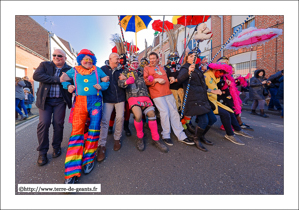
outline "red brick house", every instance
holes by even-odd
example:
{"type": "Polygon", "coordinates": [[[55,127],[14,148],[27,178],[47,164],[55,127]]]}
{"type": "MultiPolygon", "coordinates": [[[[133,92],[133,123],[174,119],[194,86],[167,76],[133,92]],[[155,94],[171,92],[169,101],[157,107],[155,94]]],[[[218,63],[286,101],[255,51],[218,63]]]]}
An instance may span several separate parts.
{"type": "MultiPolygon", "coordinates": [[[[282,35],[262,45],[252,47],[251,58],[252,63],[251,74],[257,69],[264,69],[267,77],[284,68],[284,30],[283,31],[282,35]]],[[[207,26],[211,29],[213,34],[212,40],[207,46],[206,42],[200,43],[200,48],[202,52],[202,55],[207,56],[208,60],[210,61],[231,36],[241,23],[245,20],[247,16],[230,16],[226,15],[224,16],[212,15],[210,20],[207,21],[207,26]]],[[[224,48],[213,60],[212,62],[216,62],[221,56],[225,56],[229,58],[229,62],[236,68],[236,74],[240,74],[245,75],[249,73],[250,55],[250,48],[244,48],[237,50],[227,50],[224,48]]],[[[280,15],[257,15],[250,18],[242,27],[243,30],[249,27],[255,27],[259,29],[274,28],[284,29],[284,21],[284,16],[280,15]]],[[[178,50],[181,54],[183,50],[183,40],[184,27],[180,25],[174,25],[174,30],[180,30],[180,34],[178,40],[178,50]]],[[[164,32],[162,65],[165,65],[165,59],[168,55],[169,45],[166,33],[164,32]]],[[[160,34],[154,39],[153,51],[159,53],[160,49],[160,34]]],[[[139,58],[143,57],[144,52],[140,52],[139,58]]]]}
{"type": "Polygon", "coordinates": [[[34,81],[32,78],[35,70],[39,65],[42,61],[48,61],[52,60],[51,55],[54,49],[62,49],[66,53],[67,57],[67,64],[73,66],[76,64],[76,53],[69,43],[65,40],[48,31],[39,24],[29,16],[23,15],[15,15],[15,30],[16,52],[16,76],[21,77],[28,76],[29,80],[32,84],[35,96],[39,83],[34,81]]]}
{"type": "MultiPolygon", "coordinates": [[[[284,69],[284,31],[283,29],[283,34],[272,40],[262,45],[254,46],[252,49],[252,68],[251,72],[253,73],[255,69],[264,69],[266,73],[266,78],[280,70],[284,69]]],[[[212,58],[218,52],[221,47],[230,37],[238,27],[246,18],[248,16],[217,16],[213,15],[211,18],[213,36],[212,43],[212,58]],[[221,20],[223,25],[223,32],[221,32],[221,20]],[[223,36],[223,40],[221,40],[221,35],[223,36]]],[[[242,48],[238,50],[229,50],[223,49],[222,55],[228,57],[230,62],[234,66],[236,70],[236,74],[246,75],[249,71],[250,48],[242,48]]],[[[259,29],[274,28],[284,29],[284,18],[282,15],[257,15],[252,17],[243,25],[242,29],[245,29],[249,27],[255,27],[259,29]]],[[[221,56],[220,52],[217,57],[212,61],[214,62],[218,60],[221,56]]]]}

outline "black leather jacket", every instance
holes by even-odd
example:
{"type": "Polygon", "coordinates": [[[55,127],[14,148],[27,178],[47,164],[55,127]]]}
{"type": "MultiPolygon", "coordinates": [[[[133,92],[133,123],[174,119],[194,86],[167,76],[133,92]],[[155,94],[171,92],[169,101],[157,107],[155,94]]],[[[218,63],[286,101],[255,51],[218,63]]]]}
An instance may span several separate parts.
{"type": "MultiPolygon", "coordinates": [[[[51,84],[59,84],[60,90],[63,98],[65,102],[68,106],[70,109],[72,106],[72,94],[68,92],[69,91],[63,88],[61,82],[60,84],[60,79],[58,76],[54,76],[55,72],[55,68],[56,66],[53,62],[45,61],[46,62],[41,62],[41,63],[34,73],[33,78],[36,81],[40,82],[38,90],[36,94],[37,98],[36,99],[36,106],[40,109],[44,110],[45,108],[45,103],[48,93],[50,90],[51,84]]],[[[72,68],[72,67],[68,65],[65,63],[61,71],[59,76],[61,76],[63,71],[64,72],[65,72],[72,68]]]]}

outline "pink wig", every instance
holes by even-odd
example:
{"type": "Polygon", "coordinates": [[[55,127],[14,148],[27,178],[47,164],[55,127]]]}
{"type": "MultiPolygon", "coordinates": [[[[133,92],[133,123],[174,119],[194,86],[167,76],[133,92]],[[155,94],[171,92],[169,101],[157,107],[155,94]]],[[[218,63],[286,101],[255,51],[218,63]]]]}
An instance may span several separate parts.
{"type": "Polygon", "coordinates": [[[211,69],[216,70],[222,70],[226,72],[226,74],[227,74],[231,75],[232,73],[232,67],[229,65],[225,63],[219,62],[215,62],[217,63],[211,63],[207,66],[211,69]]]}

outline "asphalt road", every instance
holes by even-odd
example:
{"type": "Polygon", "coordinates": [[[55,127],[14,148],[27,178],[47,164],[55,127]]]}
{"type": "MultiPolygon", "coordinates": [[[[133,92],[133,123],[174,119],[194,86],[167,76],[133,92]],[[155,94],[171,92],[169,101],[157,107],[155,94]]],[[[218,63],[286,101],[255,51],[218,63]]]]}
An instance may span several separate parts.
{"type": "MultiPolygon", "coordinates": [[[[239,137],[246,145],[242,146],[236,145],[223,138],[225,132],[219,129],[221,123],[219,118],[205,137],[214,142],[215,146],[206,146],[209,152],[202,152],[194,146],[188,146],[178,142],[173,134],[174,145],[169,148],[169,153],[162,153],[151,144],[149,129],[145,129],[146,150],[142,152],[138,151],[135,146],[136,133],[133,123],[132,114],[130,126],[133,136],[125,137],[124,131],[122,136],[123,145],[120,151],[113,151],[113,135],[108,135],[107,148],[107,158],[101,163],[96,162],[94,170],[89,174],[80,176],[80,184],[101,184],[101,192],[95,194],[108,195],[284,195],[284,126],[283,119],[276,115],[270,115],[269,119],[250,115],[248,111],[243,111],[242,116],[243,121],[252,127],[255,131],[247,131],[255,137],[252,139],[239,137]]],[[[41,167],[36,164],[38,155],[36,130],[38,122],[37,118],[22,124],[16,127],[15,185],[15,195],[42,194],[43,193],[18,193],[18,184],[64,184],[64,164],[68,141],[71,131],[71,125],[67,122],[69,110],[66,117],[64,136],[62,147],[62,156],[52,159],[52,147],[48,153],[49,163],[41,167]]],[[[50,140],[52,137],[52,126],[50,132],[50,140]]],[[[56,195],[62,193],[52,193],[56,195]]]]}

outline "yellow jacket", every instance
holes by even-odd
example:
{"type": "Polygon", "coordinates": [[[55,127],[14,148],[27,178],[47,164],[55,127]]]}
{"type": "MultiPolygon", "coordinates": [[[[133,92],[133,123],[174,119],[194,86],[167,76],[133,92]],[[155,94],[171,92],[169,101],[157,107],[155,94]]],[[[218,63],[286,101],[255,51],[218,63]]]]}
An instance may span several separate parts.
{"type": "MultiPolygon", "coordinates": [[[[220,78],[216,79],[215,75],[214,74],[211,70],[208,70],[205,74],[204,72],[205,80],[206,84],[208,88],[212,90],[216,90],[218,89],[217,84],[220,80],[220,78]]],[[[224,109],[232,113],[234,113],[234,111],[228,107],[224,105],[218,101],[217,100],[217,95],[212,93],[207,93],[209,100],[215,105],[216,109],[214,110],[214,114],[218,114],[218,106],[219,106],[224,109]]]]}

